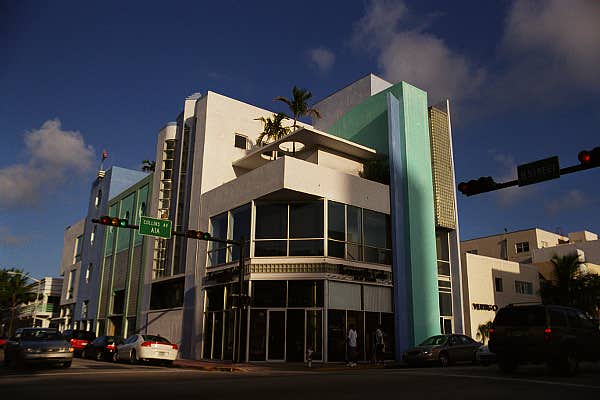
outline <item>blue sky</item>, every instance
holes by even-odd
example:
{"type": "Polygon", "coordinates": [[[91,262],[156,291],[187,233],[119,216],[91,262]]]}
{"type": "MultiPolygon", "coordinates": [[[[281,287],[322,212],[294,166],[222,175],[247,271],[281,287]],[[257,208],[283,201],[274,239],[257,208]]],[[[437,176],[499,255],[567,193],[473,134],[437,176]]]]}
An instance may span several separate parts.
{"type": "MultiPolygon", "coordinates": [[[[273,97],[289,95],[294,84],[312,90],[316,101],[372,71],[393,82],[404,80],[428,91],[431,102],[449,96],[452,102],[453,133],[457,181],[491,175],[498,181],[514,179],[516,165],[558,154],[562,167],[577,163],[578,150],[600,146],[600,3],[593,1],[502,1],[481,3],[476,1],[304,1],[299,8],[279,1],[161,2],[36,2],[5,0],[0,4],[0,150],[0,267],[21,267],[35,276],[58,275],[64,228],[84,216],[90,187],[104,147],[109,151],[108,164],[137,169],[143,159],[154,159],[157,130],[176,117],[187,94],[212,90],[264,108],[277,110],[273,97]]],[[[467,198],[459,196],[460,236],[467,238],[536,226],[563,233],[585,229],[600,233],[600,169],[568,175],[554,181],[467,198]]]]}

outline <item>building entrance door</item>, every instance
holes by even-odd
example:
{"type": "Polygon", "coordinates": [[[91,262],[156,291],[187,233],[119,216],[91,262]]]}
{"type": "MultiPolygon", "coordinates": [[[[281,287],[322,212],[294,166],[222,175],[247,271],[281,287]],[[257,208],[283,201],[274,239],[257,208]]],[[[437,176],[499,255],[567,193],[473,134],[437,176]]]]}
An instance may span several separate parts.
{"type": "Polygon", "coordinates": [[[287,309],[287,319],[286,350],[286,360],[290,362],[303,362],[305,350],[304,345],[305,315],[305,309],[287,309]]]}
{"type": "Polygon", "coordinates": [[[268,328],[267,333],[268,337],[267,350],[267,360],[272,361],[280,361],[285,360],[286,338],[286,311],[282,310],[268,310],[268,328]]]}

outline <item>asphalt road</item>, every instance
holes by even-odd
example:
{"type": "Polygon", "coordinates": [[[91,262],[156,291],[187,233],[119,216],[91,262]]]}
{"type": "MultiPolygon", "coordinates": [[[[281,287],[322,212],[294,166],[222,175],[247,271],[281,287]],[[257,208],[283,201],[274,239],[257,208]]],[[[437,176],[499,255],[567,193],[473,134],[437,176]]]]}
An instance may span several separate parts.
{"type": "Polygon", "coordinates": [[[41,368],[16,371],[0,368],[0,399],[34,398],[39,399],[71,398],[86,399],[116,399],[120,398],[173,400],[186,399],[243,399],[252,398],[286,400],[344,399],[376,400],[383,399],[494,399],[512,400],[523,399],[557,399],[566,400],[567,396],[579,399],[591,399],[600,398],[600,364],[584,364],[578,376],[569,378],[550,376],[542,365],[522,368],[513,375],[502,375],[496,367],[458,366],[448,368],[382,369],[336,369],[294,370],[259,372],[209,372],[196,370],[143,365],[135,366],[76,359],[70,369],[50,368],[41,368]]]}

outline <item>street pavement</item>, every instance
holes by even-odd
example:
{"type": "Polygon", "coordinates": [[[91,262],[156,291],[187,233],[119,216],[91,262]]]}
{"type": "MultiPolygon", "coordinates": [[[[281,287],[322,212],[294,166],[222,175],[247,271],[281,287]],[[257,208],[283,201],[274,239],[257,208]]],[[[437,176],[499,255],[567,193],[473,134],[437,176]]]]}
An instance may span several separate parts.
{"type": "Polygon", "coordinates": [[[486,399],[516,400],[521,399],[566,399],[567,395],[579,399],[600,399],[600,364],[583,364],[580,373],[574,377],[560,377],[549,375],[544,366],[527,366],[510,375],[501,374],[495,366],[486,367],[466,365],[446,368],[348,368],[338,365],[309,369],[299,365],[295,368],[250,369],[240,372],[204,371],[195,369],[144,365],[115,364],[90,360],[75,359],[71,368],[41,368],[18,370],[0,369],[0,399],[20,399],[24,398],[51,399],[69,396],[84,399],[114,399],[123,398],[175,400],[184,399],[265,399],[290,400],[341,399],[345,400],[412,399],[486,399]]]}

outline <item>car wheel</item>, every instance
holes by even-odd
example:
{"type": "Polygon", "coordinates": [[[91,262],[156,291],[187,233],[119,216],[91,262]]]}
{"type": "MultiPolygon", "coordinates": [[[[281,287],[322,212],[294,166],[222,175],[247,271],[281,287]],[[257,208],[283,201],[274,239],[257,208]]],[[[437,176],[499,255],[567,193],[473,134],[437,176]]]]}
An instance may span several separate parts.
{"type": "Polygon", "coordinates": [[[103,357],[101,352],[96,352],[96,353],[95,357],[97,361],[101,361],[103,357]]]}
{"type": "Polygon", "coordinates": [[[70,368],[72,364],[72,361],[67,361],[69,362],[64,362],[62,365],[63,368],[70,368]]]}
{"type": "Polygon", "coordinates": [[[445,352],[443,352],[439,354],[438,360],[439,362],[441,367],[445,367],[449,366],[450,362],[450,360],[448,354],[445,352]]]}
{"type": "Polygon", "coordinates": [[[135,350],[131,350],[130,355],[130,363],[133,364],[137,364],[139,361],[137,357],[136,351],[135,350]]]}
{"type": "Polygon", "coordinates": [[[514,359],[510,358],[501,358],[499,359],[498,360],[498,365],[501,371],[505,373],[510,373],[515,371],[518,365],[516,361],[514,359]]]}
{"type": "Polygon", "coordinates": [[[120,359],[119,358],[118,351],[115,351],[112,356],[112,361],[115,362],[119,362],[120,359]]]}
{"type": "Polygon", "coordinates": [[[166,360],[168,361],[164,361],[163,364],[166,367],[171,367],[173,365],[173,361],[171,360],[166,360]]]}
{"type": "Polygon", "coordinates": [[[84,358],[88,358],[88,354],[87,350],[83,350],[81,354],[81,357],[84,358]]]}
{"type": "Polygon", "coordinates": [[[477,357],[477,351],[474,351],[472,357],[471,361],[473,365],[477,365],[481,363],[480,362],[477,357]]]}
{"type": "Polygon", "coordinates": [[[488,361],[481,361],[480,364],[485,367],[489,366],[490,364],[490,362],[488,361]]]}

